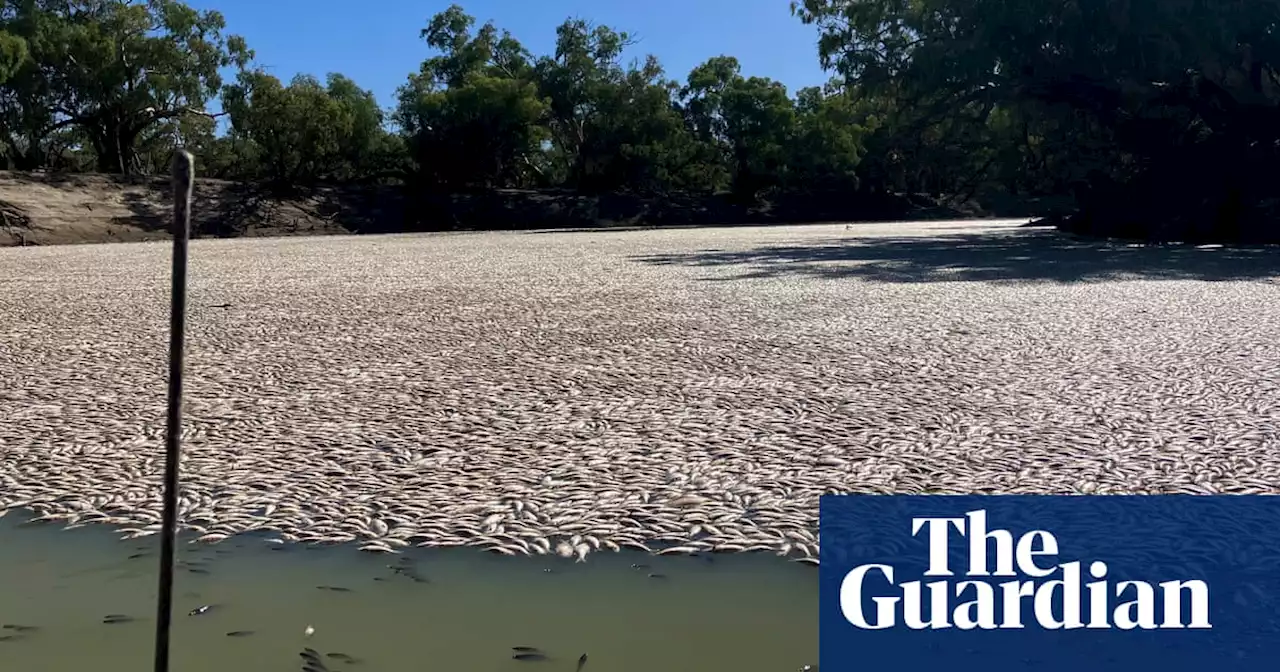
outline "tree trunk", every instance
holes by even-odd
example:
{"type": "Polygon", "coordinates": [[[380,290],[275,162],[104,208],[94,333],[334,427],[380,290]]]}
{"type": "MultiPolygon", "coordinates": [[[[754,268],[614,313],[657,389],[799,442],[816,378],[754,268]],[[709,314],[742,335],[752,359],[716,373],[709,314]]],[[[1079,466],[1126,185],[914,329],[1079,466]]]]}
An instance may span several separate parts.
{"type": "Polygon", "coordinates": [[[139,131],[126,124],[113,120],[107,120],[103,127],[90,129],[96,156],[96,167],[99,172],[126,175],[137,175],[140,171],[140,162],[135,146],[139,131]]]}
{"type": "Polygon", "coordinates": [[[8,163],[10,163],[12,170],[19,171],[34,171],[39,169],[45,167],[45,157],[43,153],[38,150],[38,147],[30,147],[25,151],[11,151],[8,156],[8,163]]]}
{"type": "Polygon", "coordinates": [[[7,165],[8,169],[18,171],[33,171],[47,166],[47,159],[41,143],[38,139],[29,135],[26,139],[25,148],[20,148],[14,144],[10,144],[0,159],[0,165],[7,165]]]}

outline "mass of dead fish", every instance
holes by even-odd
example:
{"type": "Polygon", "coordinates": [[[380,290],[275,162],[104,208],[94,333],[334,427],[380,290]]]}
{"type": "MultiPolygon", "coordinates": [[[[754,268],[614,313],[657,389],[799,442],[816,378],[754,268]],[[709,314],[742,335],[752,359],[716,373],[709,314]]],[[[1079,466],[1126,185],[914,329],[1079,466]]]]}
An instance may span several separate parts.
{"type": "MultiPolygon", "coordinates": [[[[1111,281],[1068,284],[859,280],[859,270],[790,264],[786,273],[737,279],[741,266],[644,262],[644,258],[706,248],[749,251],[761,246],[819,245],[818,229],[638,232],[598,239],[585,249],[574,235],[409,237],[387,240],[232,241],[194,257],[200,279],[189,327],[180,526],[197,544],[217,544],[251,531],[281,543],[356,544],[362,551],[394,555],[411,546],[475,546],[494,553],[588,560],[592,554],[630,548],[663,555],[758,551],[816,564],[818,497],[831,493],[1272,493],[1280,483],[1280,352],[1272,344],[1280,319],[1275,284],[1111,281]]],[[[0,277],[0,510],[29,509],[37,523],[113,526],[129,539],[157,534],[161,519],[168,265],[163,245],[5,249],[0,277]]],[[[905,224],[900,229],[858,232],[870,246],[880,237],[935,235],[905,224]]],[[[405,567],[395,572],[411,580],[426,579],[405,567]]]]}

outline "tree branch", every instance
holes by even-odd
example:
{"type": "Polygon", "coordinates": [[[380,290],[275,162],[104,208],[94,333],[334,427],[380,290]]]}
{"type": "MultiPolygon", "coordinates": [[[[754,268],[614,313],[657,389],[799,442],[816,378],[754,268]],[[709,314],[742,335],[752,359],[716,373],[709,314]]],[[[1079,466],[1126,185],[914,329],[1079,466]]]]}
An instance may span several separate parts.
{"type": "Polygon", "coordinates": [[[198,116],[203,116],[213,120],[228,115],[228,111],[213,113],[189,107],[182,107],[169,110],[159,111],[152,111],[150,121],[175,118],[188,114],[198,116]]]}

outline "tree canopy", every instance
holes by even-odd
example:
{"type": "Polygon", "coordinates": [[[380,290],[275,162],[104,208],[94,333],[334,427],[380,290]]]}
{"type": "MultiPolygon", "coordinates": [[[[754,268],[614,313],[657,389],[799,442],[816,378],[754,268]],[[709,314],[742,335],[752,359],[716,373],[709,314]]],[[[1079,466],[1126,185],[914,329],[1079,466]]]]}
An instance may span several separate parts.
{"type": "Polygon", "coordinates": [[[1194,0],[797,0],[791,10],[819,35],[817,57],[832,76],[828,85],[790,91],[780,82],[745,73],[734,55],[714,55],[687,73],[669,75],[656,57],[626,58],[635,41],[625,30],[570,17],[556,29],[552,53],[535,54],[495,22],[480,23],[457,4],[429,18],[420,29],[424,59],[384,111],[371,93],[340,73],[280,80],[254,65],[253,53],[216,12],[200,12],[176,0],[0,0],[0,167],[140,173],[161,171],[167,153],[180,143],[198,152],[206,174],[294,188],[336,181],[396,181],[421,192],[556,188],[584,193],[721,194],[746,204],[790,194],[849,199],[879,193],[1018,204],[1027,211],[1075,213],[1071,225],[1081,230],[1159,238],[1275,239],[1280,187],[1268,176],[1280,163],[1280,35],[1280,0],[1205,3],[1194,0]]]}

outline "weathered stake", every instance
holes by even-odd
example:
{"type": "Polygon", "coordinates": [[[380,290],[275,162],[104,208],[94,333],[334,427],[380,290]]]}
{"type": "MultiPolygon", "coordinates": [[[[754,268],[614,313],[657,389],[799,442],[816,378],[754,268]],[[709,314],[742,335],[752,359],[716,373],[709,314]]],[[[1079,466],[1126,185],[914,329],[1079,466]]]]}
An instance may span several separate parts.
{"type": "Polygon", "coordinates": [[[175,152],[172,165],[172,184],[174,200],[171,306],[167,424],[166,429],[166,461],[163,491],[163,528],[161,532],[161,545],[155,647],[155,672],[168,672],[175,546],[177,530],[177,514],[180,460],[182,386],[188,245],[190,230],[190,215],[194,176],[194,157],[183,149],[175,152]]]}

